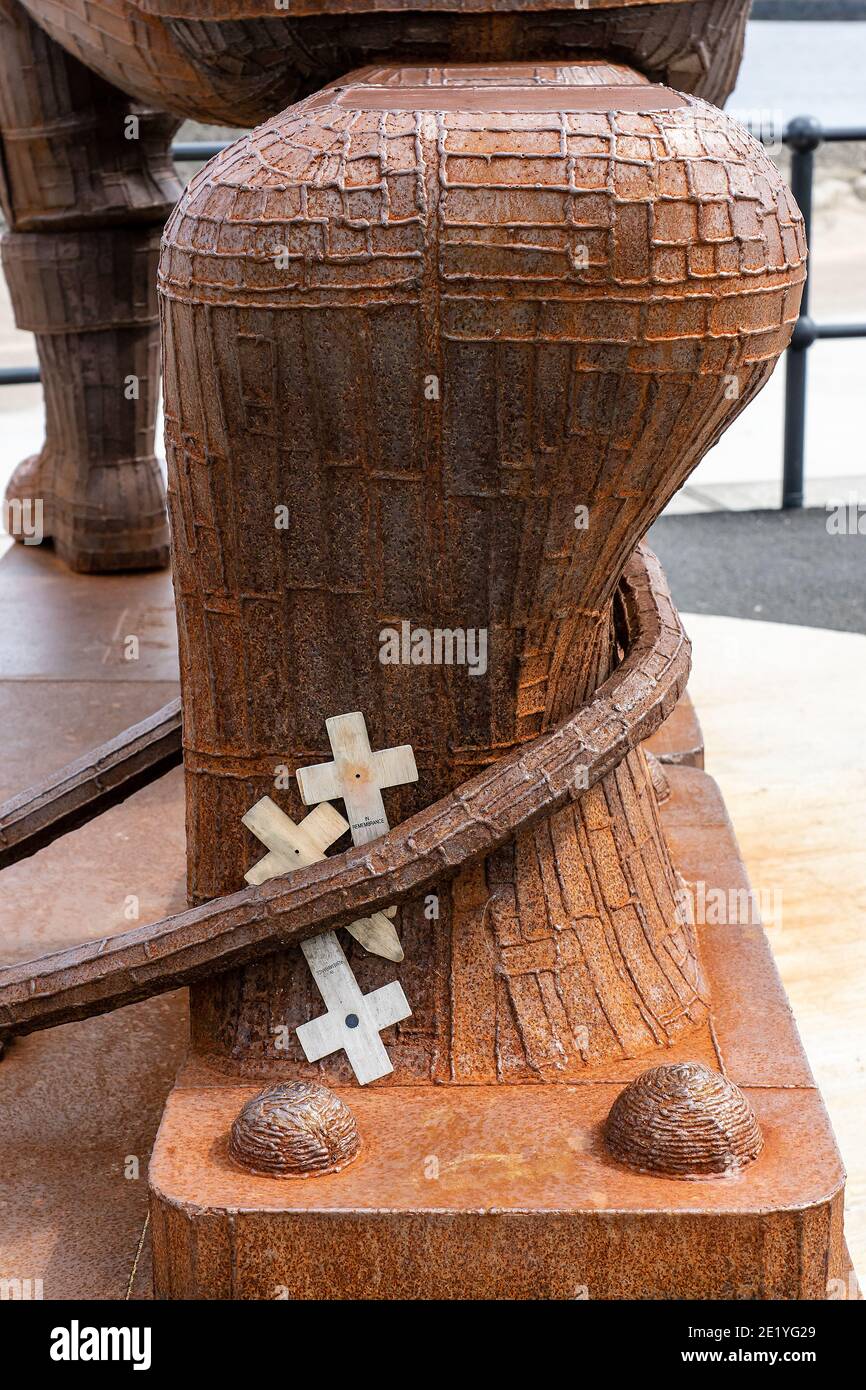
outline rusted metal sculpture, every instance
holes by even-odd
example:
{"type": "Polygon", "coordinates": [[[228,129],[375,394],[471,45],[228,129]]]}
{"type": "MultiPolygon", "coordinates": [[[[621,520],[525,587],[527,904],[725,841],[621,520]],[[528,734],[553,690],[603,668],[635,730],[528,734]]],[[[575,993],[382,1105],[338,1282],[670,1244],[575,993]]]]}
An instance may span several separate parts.
{"type": "Polygon", "coordinates": [[[271,1087],[245,1104],[232,1127],[228,1149],[231,1159],[248,1172],[269,1177],[307,1177],[337,1172],[355,1159],[360,1151],[360,1140],[354,1118],[348,1106],[326,1087],[308,1082],[292,1082],[271,1087]]]}
{"type": "MultiPolygon", "coordinates": [[[[615,666],[612,595],[634,543],[719,433],[764,382],[789,337],[799,301],[805,250],[800,216],[765,153],[719,111],[638,79],[537,67],[505,89],[460,69],[366,73],[288,110],[233,147],[192,181],[167,226],[159,281],[164,303],[166,421],[185,720],[190,886],[194,902],[237,889],[251,857],[241,815],[273,783],[278,763],[293,768],[328,757],[321,711],[363,706],[376,745],[411,742],[421,772],[416,786],[391,794],[401,820],[450,790],[470,771],[516,749],[589,699],[615,666]],[[405,621],[424,630],[488,630],[489,666],[482,680],[465,667],[383,665],[379,633],[405,621]],[[222,407],[217,417],[203,383],[219,383],[222,407]],[[280,503],[289,504],[286,530],[273,524],[280,503]],[[425,381],[439,383],[440,399],[425,398],[425,381]]],[[[395,1082],[567,1079],[603,1058],[667,1044],[704,1017],[707,1001],[693,941],[675,918],[677,884],[658,826],[645,764],[635,752],[573,808],[439,891],[439,917],[431,924],[422,899],[400,908],[412,1020],[397,1031],[395,1082]],[[584,932],[605,964],[595,977],[582,962],[584,932]],[[467,955],[466,973],[454,965],[455,942],[467,955]],[[636,955],[611,943],[642,940],[636,955]]],[[[296,1027],[317,1005],[290,956],[264,980],[257,968],[195,989],[192,1034],[202,1052],[253,1068],[286,1067],[272,1057],[270,992],[277,988],[296,1027]]],[[[378,962],[359,961],[361,985],[378,983],[378,962]]],[[[343,1064],[322,1069],[331,1081],[349,1079],[343,1064]]],[[[286,810],[301,814],[300,796],[288,789],[286,810]]]]}
{"type": "Polygon", "coordinates": [[[6,497],[21,506],[42,502],[44,534],[73,569],[96,572],[164,565],[169,557],[162,479],[152,451],[159,369],[154,276],[160,228],[180,192],[167,151],[180,116],[236,125],[255,124],[359,65],[397,59],[425,64],[580,60],[587,55],[612,54],[656,79],[722,104],[735,80],[750,0],[593,0],[577,9],[572,0],[391,0],[297,0],[283,10],[269,0],[0,0],[0,202],[10,229],[3,241],[3,261],[18,326],[35,332],[46,402],[46,441],[41,453],[19,465],[6,497]]]}
{"type": "MultiPolygon", "coordinates": [[[[156,1289],[164,1297],[272,1297],[275,1278],[296,1297],[572,1296],[585,1283],[594,1297],[824,1297],[828,1272],[842,1272],[841,1171],[764,948],[743,930],[718,941],[693,924],[641,742],[671,713],[688,677],[688,644],[655,559],[640,541],[654,517],[771,372],[796,322],[806,256],[801,216],[764,151],[718,109],[659,80],[723,95],[735,69],[746,6],[687,3],[569,7],[539,0],[445,0],[422,15],[382,5],[307,2],[283,22],[237,4],[204,20],[180,0],[155,0],[129,71],[139,97],[159,90],[157,47],[167,36],[222,101],[245,78],[251,102],[331,83],[246,135],[193,179],[167,224],[160,264],[170,505],[181,658],[190,909],[176,917],[0,973],[0,1033],[30,1032],[191,984],[192,1051],[167,1105],[150,1168],[156,1289]],[[419,780],[384,793],[390,833],[249,888],[242,885],[262,851],[247,814],[267,796],[297,823],[316,794],[297,771],[330,760],[326,716],[361,710],[373,749],[412,744],[419,780]],[[361,1089],[341,1053],[308,1062],[294,1032],[322,1010],[298,943],[393,907],[404,958],[396,968],[413,1010],[387,1037],[393,1072],[361,1089]],[[444,633],[485,634],[483,663],[430,659],[444,633]],[[792,1171],[804,1124],[813,1150],[808,1172],[792,1171]],[[291,1184],[265,1176],[319,1165],[314,1181],[291,1184]],[[345,52],[369,66],[343,79],[331,66],[345,52]],[[681,1176],[708,1176],[697,1212],[681,1176]],[[579,61],[593,35],[612,60],[579,61]]],[[[720,876],[740,874],[724,815],[698,772],[686,806],[671,782],[664,815],[686,860],[720,876]]],[[[57,803],[84,815],[99,802],[91,760],[57,783],[57,803]]],[[[14,853],[51,830],[48,793],[12,816],[14,853]]],[[[96,63],[76,0],[62,0],[48,26],[96,63]]],[[[395,966],[346,941],[364,995],[394,978],[395,966]]],[[[107,73],[123,50],[123,27],[97,58],[107,73]]],[[[122,787],[124,754],[116,748],[110,776],[122,787]]],[[[198,101],[191,76],[175,101],[198,101]]]]}
{"type": "Polygon", "coordinates": [[[135,109],[129,98],[80,65],[33,23],[16,0],[0,0],[0,200],[9,229],[2,241],[3,262],[17,324],[35,333],[42,373],[46,411],[46,439],[41,453],[20,465],[7,490],[7,501],[43,506],[42,531],[72,569],[94,571],[164,565],[169,557],[162,478],[153,450],[159,376],[159,346],[154,282],[161,226],[179,191],[167,147],[178,121],[155,112],[135,109]]]}
{"type": "Polygon", "coordinates": [[[62,835],[94,818],[181,762],[182,754],[180,701],[175,699],[151,716],[0,806],[0,870],[33,854],[62,835]]]}
{"type": "MultiPolygon", "coordinates": [[[[619,590],[624,659],[587,704],[553,730],[497,761],[450,794],[398,826],[372,848],[359,847],[282,878],[197,906],[173,917],[33,961],[0,969],[0,1033],[21,1034],[92,1016],[275,954],[310,935],[340,926],[412,895],[416,896],[532,828],[537,820],[569,806],[586,786],[591,789],[659,727],[685,688],[689,666],[689,646],[655,557],[641,547],[626,567],[619,590]]],[[[58,778],[61,795],[68,778],[58,778]]]]}

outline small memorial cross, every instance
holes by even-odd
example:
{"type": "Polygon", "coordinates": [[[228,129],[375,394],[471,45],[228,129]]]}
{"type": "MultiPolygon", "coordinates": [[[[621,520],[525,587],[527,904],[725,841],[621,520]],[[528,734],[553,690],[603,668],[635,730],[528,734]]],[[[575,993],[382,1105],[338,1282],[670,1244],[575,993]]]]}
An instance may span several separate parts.
{"type": "MultiPolygon", "coordinates": [[[[349,829],[346,820],[328,802],[317,806],[298,826],[268,797],[263,797],[242,818],[242,822],[271,851],[245,874],[245,881],[254,885],[324,859],[326,850],[349,829]]],[[[403,960],[403,951],[399,938],[389,917],[396,913],[396,908],[388,908],[369,917],[356,920],[346,928],[368,951],[396,962],[403,960]]]]}
{"type": "Polygon", "coordinates": [[[296,774],[304,804],[309,805],[342,798],[345,805],[355,846],[366,844],[385,834],[390,829],[381,792],[385,789],[417,781],[418,774],[412,747],[408,744],[375,752],[371,749],[363,713],[354,712],[327,719],[326,726],[334,757],[334,761],[298,769],[296,774]]]}
{"type": "MultiPolygon", "coordinates": [[[[334,931],[301,942],[301,949],[327,1007],[327,1013],[300,1026],[296,1032],[308,1061],[313,1062],[341,1049],[345,1051],[359,1083],[365,1085],[394,1070],[379,1031],[412,1015],[400,983],[392,982],[364,996],[334,931]]],[[[320,806],[297,825],[265,796],[246,813],[242,822],[267,845],[270,853],[245,875],[248,882],[257,883],[324,859],[324,850],[346,830],[344,818],[329,805],[320,806]]],[[[375,928],[375,916],[352,924],[349,931],[366,923],[375,928]]],[[[382,918],[389,929],[394,930],[387,918],[382,918]]]]}

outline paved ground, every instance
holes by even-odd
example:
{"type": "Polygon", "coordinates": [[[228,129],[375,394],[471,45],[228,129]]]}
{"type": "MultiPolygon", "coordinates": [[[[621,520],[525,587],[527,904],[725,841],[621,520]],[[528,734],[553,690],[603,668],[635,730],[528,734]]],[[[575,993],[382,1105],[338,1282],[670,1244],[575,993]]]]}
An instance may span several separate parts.
{"type": "Polygon", "coordinates": [[[719,782],[751,880],[762,901],[780,902],[776,919],[768,922],[768,935],[812,1068],[827,1105],[847,1173],[846,1234],[856,1269],[866,1274],[866,932],[864,928],[866,869],[862,830],[866,800],[866,741],[862,735],[866,702],[866,639],[860,634],[684,612],[684,624],[693,644],[693,667],[689,688],[704,731],[706,770],[719,782]]]}
{"type": "Polygon", "coordinates": [[[661,560],[679,610],[862,633],[866,633],[866,505],[859,511],[845,507],[844,522],[862,526],[862,534],[832,534],[827,528],[836,524],[833,510],[721,512],[662,517],[650,531],[649,542],[661,560]]]}

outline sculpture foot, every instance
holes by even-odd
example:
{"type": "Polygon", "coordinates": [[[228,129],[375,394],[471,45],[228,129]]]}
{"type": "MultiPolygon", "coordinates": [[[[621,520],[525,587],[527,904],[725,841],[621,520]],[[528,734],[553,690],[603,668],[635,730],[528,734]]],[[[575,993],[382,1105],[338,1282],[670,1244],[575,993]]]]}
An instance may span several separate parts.
{"type": "Polygon", "coordinates": [[[49,538],[45,530],[44,519],[44,504],[45,490],[43,462],[43,452],[26,457],[15,469],[8,483],[4,498],[4,516],[6,528],[11,538],[18,544],[40,544],[49,538]]]}
{"type": "Polygon", "coordinates": [[[91,468],[76,496],[64,495],[63,476],[79,479],[82,471],[73,460],[55,460],[48,448],[19,463],[7,487],[5,499],[8,530],[17,542],[33,545],[51,541],[59,557],[71,570],[81,573],[101,573],[168,567],[169,545],[162,476],[156,457],[108,462],[91,468]]]}

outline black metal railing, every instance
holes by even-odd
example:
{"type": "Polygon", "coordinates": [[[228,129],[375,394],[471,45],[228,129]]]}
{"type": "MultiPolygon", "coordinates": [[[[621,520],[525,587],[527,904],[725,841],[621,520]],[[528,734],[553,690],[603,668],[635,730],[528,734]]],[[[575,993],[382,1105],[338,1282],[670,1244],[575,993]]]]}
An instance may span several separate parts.
{"type": "MultiPolygon", "coordinates": [[[[782,508],[799,508],[803,506],[808,351],[816,341],[866,337],[866,323],[836,324],[818,324],[809,314],[809,278],[807,274],[799,317],[786,358],[783,461],[782,508]]],[[[791,150],[791,187],[805,220],[806,237],[811,249],[812,211],[815,151],[824,143],[866,141],[866,127],[853,126],[825,128],[812,116],[798,116],[787,124],[781,141],[791,150]]],[[[193,162],[209,160],[227,147],[227,142],[176,143],[171,149],[175,160],[193,162]]],[[[33,366],[0,368],[0,385],[37,383],[40,379],[39,367],[33,366]]]]}
{"type": "MultiPolygon", "coordinates": [[[[799,316],[786,357],[783,462],[782,508],[801,508],[804,501],[804,470],[808,351],[817,340],[844,339],[866,336],[866,323],[821,325],[812,320],[809,312],[810,278],[807,273],[799,316]]],[[[806,236],[812,254],[812,212],[815,152],[821,144],[866,140],[866,127],[842,127],[825,129],[811,116],[798,116],[787,125],[783,139],[791,151],[791,189],[804,217],[806,236]]]]}

